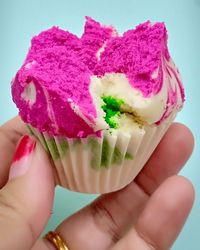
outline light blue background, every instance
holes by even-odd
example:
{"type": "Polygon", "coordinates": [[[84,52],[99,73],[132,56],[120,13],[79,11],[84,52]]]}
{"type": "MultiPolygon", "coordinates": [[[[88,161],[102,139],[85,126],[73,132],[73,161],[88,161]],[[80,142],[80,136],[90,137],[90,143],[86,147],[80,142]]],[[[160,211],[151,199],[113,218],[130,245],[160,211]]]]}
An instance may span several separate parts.
{"type": "MultiPolygon", "coordinates": [[[[195,205],[184,229],[173,247],[174,250],[199,250],[200,224],[200,169],[199,165],[200,159],[199,155],[200,151],[199,129],[200,125],[199,111],[200,83],[200,0],[170,0],[166,1],[154,0],[123,0],[119,1],[115,0],[104,0],[100,1],[90,0],[81,1],[55,0],[36,0],[32,1],[28,0],[0,0],[0,109],[0,124],[17,114],[17,110],[11,100],[10,89],[10,82],[17,69],[19,68],[23,61],[30,43],[30,38],[35,34],[54,25],[67,29],[79,35],[82,34],[85,14],[90,16],[105,24],[113,24],[121,33],[126,30],[132,28],[136,25],[149,19],[153,21],[164,21],[167,26],[169,34],[169,47],[171,54],[180,70],[184,83],[186,91],[186,101],[184,109],[178,116],[177,120],[183,122],[192,129],[196,139],[196,145],[194,153],[182,173],[192,181],[196,190],[196,200],[195,205]]],[[[54,213],[48,227],[52,229],[65,217],[77,210],[95,197],[92,195],[82,195],[57,188],[54,213]]]]}

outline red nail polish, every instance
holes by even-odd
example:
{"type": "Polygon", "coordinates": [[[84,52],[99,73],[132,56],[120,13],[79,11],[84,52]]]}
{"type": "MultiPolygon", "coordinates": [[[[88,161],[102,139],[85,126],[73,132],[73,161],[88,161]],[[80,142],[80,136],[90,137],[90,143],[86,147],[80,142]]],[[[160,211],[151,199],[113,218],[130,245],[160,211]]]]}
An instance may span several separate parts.
{"type": "Polygon", "coordinates": [[[32,139],[32,138],[27,135],[26,135],[24,136],[23,136],[19,143],[18,144],[18,145],[13,158],[13,162],[17,161],[24,157],[25,156],[29,155],[35,148],[36,145],[36,141],[32,139]]]}

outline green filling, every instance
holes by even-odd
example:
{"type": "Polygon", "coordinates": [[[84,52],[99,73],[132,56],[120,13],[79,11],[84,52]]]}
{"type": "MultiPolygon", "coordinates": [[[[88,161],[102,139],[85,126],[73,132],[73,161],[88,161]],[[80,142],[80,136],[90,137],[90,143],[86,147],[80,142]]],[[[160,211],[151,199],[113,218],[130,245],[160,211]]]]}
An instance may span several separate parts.
{"type": "Polygon", "coordinates": [[[124,157],[120,150],[116,147],[115,146],[112,158],[112,163],[114,164],[118,164],[116,165],[122,164],[122,162],[125,156],[125,159],[130,160],[134,159],[133,158],[133,156],[129,153],[127,151],[124,157]]]}
{"type": "MultiPolygon", "coordinates": [[[[62,138],[59,142],[60,152],[59,151],[56,142],[54,138],[45,139],[42,133],[35,133],[34,128],[30,127],[32,126],[27,125],[29,132],[31,135],[35,135],[37,138],[41,143],[47,152],[51,155],[53,159],[57,159],[61,157],[65,154],[68,149],[68,142],[66,140],[62,140],[62,138]]],[[[80,139],[76,139],[78,140],[74,140],[74,145],[75,145],[80,143],[80,139]]]]}
{"type": "Polygon", "coordinates": [[[112,149],[109,145],[109,143],[107,139],[105,137],[103,140],[102,150],[101,161],[101,167],[105,167],[106,168],[108,167],[110,162],[109,161],[111,156],[112,150],[112,149]]]}
{"type": "Polygon", "coordinates": [[[125,157],[125,159],[129,160],[133,160],[135,158],[128,152],[126,152],[125,157]]]}
{"type": "Polygon", "coordinates": [[[54,139],[52,137],[50,140],[49,138],[47,142],[48,148],[49,150],[53,159],[55,159],[59,158],[59,154],[60,155],[56,144],[54,139]]]}
{"type": "MultiPolygon", "coordinates": [[[[122,162],[124,158],[128,160],[130,160],[134,158],[130,153],[126,152],[125,157],[117,147],[113,148],[110,146],[109,142],[105,136],[103,139],[102,147],[98,140],[95,138],[91,137],[88,141],[92,155],[90,164],[93,169],[97,169],[102,168],[107,168],[112,164],[120,165],[122,162]]],[[[68,149],[68,142],[65,140],[61,140],[59,141],[60,153],[59,151],[56,142],[54,138],[45,139],[42,134],[36,134],[34,130],[31,126],[28,126],[29,132],[34,135],[38,138],[45,148],[51,155],[54,160],[55,160],[61,157],[65,154],[68,149]]],[[[74,140],[74,147],[78,146],[81,142],[81,141],[81,139],[74,140]]]]}
{"type": "Polygon", "coordinates": [[[97,166],[100,166],[102,168],[107,168],[112,164],[120,165],[122,162],[124,158],[128,160],[134,159],[133,158],[133,157],[130,153],[126,152],[125,156],[121,153],[119,149],[116,147],[113,149],[109,144],[108,140],[105,138],[104,137],[102,147],[101,149],[101,145],[96,139],[92,138],[89,140],[89,144],[91,148],[92,156],[91,161],[91,165],[93,169],[98,169],[99,167],[97,166]],[[98,157],[101,155],[101,158],[98,157]]]}
{"type": "Polygon", "coordinates": [[[90,163],[92,168],[94,169],[98,169],[98,167],[100,164],[101,160],[100,155],[101,157],[101,148],[100,144],[96,138],[90,137],[92,138],[89,138],[88,142],[91,149],[91,154],[92,154],[91,158],[91,162],[90,163]]]}
{"type": "Polygon", "coordinates": [[[48,148],[53,159],[57,159],[63,156],[66,152],[68,148],[68,144],[67,141],[63,140],[62,140],[59,142],[60,152],[59,151],[56,143],[54,139],[55,138],[50,138],[52,139],[48,139],[47,142],[48,148]]]}
{"type": "Polygon", "coordinates": [[[32,126],[28,125],[27,126],[28,130],[30,134],[30,135],[34,135],[40,142],[48,153],[50,153],[48,148],[47,145],[47,144],[43,135],[39,133],[36,133],[34,128],[32,126]]]}
{"type": "Polygon", "coordinates": [[[120,106],[124,103],[124,101],[120,99],[117,99],[111,96],[103,96],[102,99],[104,103],[102,106],[102,108],[106,115],[104,116],[105,120],[110,127],[111,128],[117,128],[118,126],[117,119],[120,115],[121,114],[120,110],[120,106]]]}
{"type": "Polygon", "coordinates": [[[34,135],[34,133],[31,127],[31,125],[30,127],[27,123],[27,126],[26,126],[30,135],[34,135]]]}

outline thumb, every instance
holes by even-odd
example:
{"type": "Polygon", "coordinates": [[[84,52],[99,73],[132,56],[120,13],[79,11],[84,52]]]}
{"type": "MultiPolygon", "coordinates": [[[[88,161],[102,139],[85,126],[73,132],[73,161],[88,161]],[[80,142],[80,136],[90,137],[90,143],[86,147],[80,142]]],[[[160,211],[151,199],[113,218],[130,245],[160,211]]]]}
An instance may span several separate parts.
{"type": "Polygon", "coordinates": [[[24,136],[20,141],[16,150],[10,170],[8,183],[0,190],[0,249],[9,249],[26,250],[32,247],[44,228],[50,216],[53,202],[54,190],[54,183],[52,171],[48,157],[41,146],[32,138],[28,136],[24,136]]]}

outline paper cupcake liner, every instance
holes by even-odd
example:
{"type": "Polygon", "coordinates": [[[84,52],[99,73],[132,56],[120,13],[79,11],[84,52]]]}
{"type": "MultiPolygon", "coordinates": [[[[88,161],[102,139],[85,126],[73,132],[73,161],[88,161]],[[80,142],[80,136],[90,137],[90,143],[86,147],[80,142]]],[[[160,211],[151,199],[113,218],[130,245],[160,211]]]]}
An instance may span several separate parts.
{"type": "Polygon", "coordinates": [[[57,136],[51,137],[46,132],[42,133],[35,128],[29,127],[32,133],[37,137],[44,147],[50,154],[55,167],[55,176],[57,184],[74,191],[85,193],[106,193],[118,190],[129,184],[137,175],[145,164],[168,128],[174,118],[173,115],[163,123],[157,126],[148,126],[145,128],[145,132],[132,131],[132,133],[126,133],[121,131],[111,134],[107,131],[104,132],[102,137],[100,138],[92,136],[81,139],[71,139],[57,136]]]}

